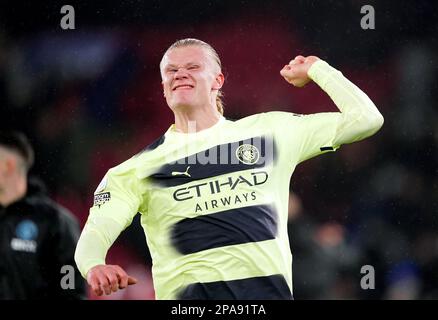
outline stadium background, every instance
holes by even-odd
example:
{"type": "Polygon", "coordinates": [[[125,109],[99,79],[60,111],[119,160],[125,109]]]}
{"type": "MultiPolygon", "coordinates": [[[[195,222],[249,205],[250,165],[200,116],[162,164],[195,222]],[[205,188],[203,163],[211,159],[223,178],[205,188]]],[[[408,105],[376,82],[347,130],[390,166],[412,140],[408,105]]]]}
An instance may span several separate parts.
{"type": "MultiPolygon", "coordinates": [[[[83,227],[92,201],[92,193],[106,171],[136,153],[166,130],[173,120],[162,94],[158,64],[165,49],[178,38],[195,37],[211,43],[220,54],[225,72],[225,116],[237,119],[258,112],[277,110],[305,113],[337,110],[325,94],[312,83],[304,89],[291,88],[279,75],[280,68],[297,54],[317,55],[339,69],[369,95],[385,117],[385,124],[378,134],[364,141],[343,147],[339,151],[309,160],[297,168],[291,183],[290,234],[294,263],[294,290],[296,299],[438,299],[438,205],[437,146],[438,138],[437,5],[435,1],[303,1],[131,1],[67,2],[75,8],[76,30],[64,30],[60,28],[62,2],[5,1],[0,4],[0,127],[22,130],[29,136],[36,149],[36,165],[31,172],[45,181],[52,196],[75,214],[83,227]],[[363,291],[360,287],[362,265],[373,265],[376,273],[376,289],[363,291]],[[362,30],[360,7],[373,4],[376,16],[376,30],[362,30]]],[[[154,299],[150,271],[150,259],[137,217],[110,251],[107,262],[120,264],[140,280],[139,284],[104,299],[154,299]]]]}

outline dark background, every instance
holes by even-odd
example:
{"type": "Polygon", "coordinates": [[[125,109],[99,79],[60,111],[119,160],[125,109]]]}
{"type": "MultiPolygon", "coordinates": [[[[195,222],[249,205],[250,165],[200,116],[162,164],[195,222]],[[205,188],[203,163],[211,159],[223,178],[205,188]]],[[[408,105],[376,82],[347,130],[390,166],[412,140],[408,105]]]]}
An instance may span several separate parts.
{"type": "MultiPolygon", "coordinates": [[[[82,2],[2,1],[0,5],[0,126],[24,131],[35,145],[37,161],[31,173],[45,181],[53,197],[72,211],[84,225],[91,204],[93,191],[107,170],[130,157],[161,135],[174,120],[162,96],[158,63],[167,47],[179,38],[196,37],[209,43],[219,52],[225,72],[225,116],[236,119],[259,112],[277,110],[305,113],[337,110],[327,96],[313,83],[300,90],[292,87],[279,76],[279,70],[298,54],[319,56],[341,71],[369,95],[385,117],[385,125],[375,136],[308,161],[297,168],[291,181],[290,237],[294,261],[294,294],[296,299],[438,299],[438,188],[437,165],[438,117],[437,58],[438,6],[436,1],[219,1],[104,1],[82,2]],[[66,3],[75,8],[75,30],[61,30],[61,8],[66,3]],[[366,264],[375,268],[376,281],[374,290],[361,290],[361,268],[366,264]],[[375,30],[361,30],[362,5],[373,5],[376,18],[375,30]]],[[[150,274],[150,260],[137,217],[109,253],[107,262],[120,264],[140,279],[140,284],[109,297],[119,299],[150,299],[154,297],[150,274]]]]}

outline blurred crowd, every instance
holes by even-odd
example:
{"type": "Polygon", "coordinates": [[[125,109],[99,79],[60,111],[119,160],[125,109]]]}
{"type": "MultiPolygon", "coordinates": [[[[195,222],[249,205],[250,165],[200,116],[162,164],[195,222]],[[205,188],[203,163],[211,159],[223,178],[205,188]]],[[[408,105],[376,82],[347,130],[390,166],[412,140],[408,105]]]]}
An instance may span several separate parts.
{"type": "MultiPolygon", "coordinates": [[[[360,26],[360,2],[351,0],[342,2],[299,1],[266,8],[258,2],[248,10],[233,10],[231,5],[223,16],[216,13],[211,20],[194,22],[183,17],[165,23],[151,22],[113,26],[91,25],[68,32],[44,28],[14,36],[5,28],[0,28],[0,125],[24,131],[35,146],[37,161],[32,173],[45,181],[53,197],[73,212],[84,225],[96,186],[107,170],[132,156],[161,135],[174,121],[162,95],[159,64],[162,54],[171,43],[180,38],[195,37],[210,43],[220,54],[225,73],[225,117],[236,119],[255,113],[273,110],[307,113],[337,110],[328,97],[313,83],[302,89],[294,89],[280,77],[279,70],[298,54],[319,56],[340,70],[370,96],[384,116],[386,124],[375,136],[308,161],[298,167],[291,180],[289,234],[293,257],[294,297],[300,299],[438,299],[438,177],[437,173],[438,111],[437,24],[436,5],[431,1],[418,1],[410,5],[391,5],[368,1],[376,6],[376,30],[362,30],[360,26]],[[363,290],[360,284],[364,264],[375,268],[375,289],[363,290]]],[[[151,260],[145,244],[144,235],[137,216],[109,253],[107,262],[120,264],[141,282],[110,299],[154,299],[150,272],[151,260]]]]}

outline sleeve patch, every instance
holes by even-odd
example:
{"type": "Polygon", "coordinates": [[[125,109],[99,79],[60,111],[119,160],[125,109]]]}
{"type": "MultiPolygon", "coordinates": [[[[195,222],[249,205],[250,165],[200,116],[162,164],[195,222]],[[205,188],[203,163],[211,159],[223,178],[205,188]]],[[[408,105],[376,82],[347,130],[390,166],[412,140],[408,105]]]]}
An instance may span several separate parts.
{"type": "Polygon", "coordinates": [[[106,193],[101,193],[94,195],[94,206],[99,206],[99,207],[110,200],[111,198],[110,192],[104,192],[106,193]]]}

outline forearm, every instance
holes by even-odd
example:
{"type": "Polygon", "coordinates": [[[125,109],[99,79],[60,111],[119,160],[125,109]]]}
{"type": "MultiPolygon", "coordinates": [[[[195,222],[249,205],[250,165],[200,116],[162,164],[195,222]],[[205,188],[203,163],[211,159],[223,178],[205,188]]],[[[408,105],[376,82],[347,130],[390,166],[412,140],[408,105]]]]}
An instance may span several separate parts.
{"type": "Polygon", "coordinates": [[[340,122],[339,122],[335,140],[335,144],[338,145],[355,142],[370,136],[377,132],[383,124],[383,117],[369,97],[363,91],[342,75],[343,74],[320,59],[312,65],[308,72],[309,77],[319,85],[331,98],[341,112],[340,122]]]}
{"type": "Polygon", "coordinates": [[[112,219],[104,217],[92,217],[90,216],[77,244],[75,255],[75,261],[79,270],[85,279],[89,270],[96,265],[105,264],[105,258],[108,251],[123,229],[121,225],[112,219]]]}

